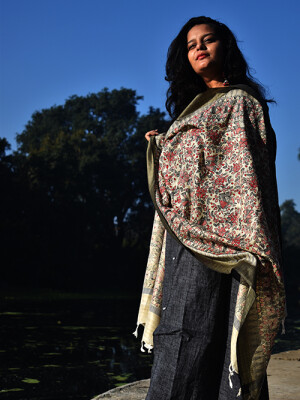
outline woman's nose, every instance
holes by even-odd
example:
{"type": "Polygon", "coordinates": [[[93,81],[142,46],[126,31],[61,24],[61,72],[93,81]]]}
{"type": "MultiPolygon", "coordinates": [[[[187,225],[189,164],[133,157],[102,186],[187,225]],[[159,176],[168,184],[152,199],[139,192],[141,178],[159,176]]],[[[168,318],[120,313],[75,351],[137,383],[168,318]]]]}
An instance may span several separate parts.
{"type": "Polygon", "coordinates": [[[197,45],[197,50],[206,50],[206,48],[205,43],[202,43],[202,42],[197,45]]]}

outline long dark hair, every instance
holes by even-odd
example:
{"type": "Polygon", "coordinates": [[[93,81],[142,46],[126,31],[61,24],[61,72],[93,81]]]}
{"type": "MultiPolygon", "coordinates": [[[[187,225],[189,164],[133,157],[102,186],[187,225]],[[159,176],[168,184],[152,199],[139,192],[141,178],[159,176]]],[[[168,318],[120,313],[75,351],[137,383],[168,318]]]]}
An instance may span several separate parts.
{"type": "Polygon", "coordinates": [[[210,25],[214,30],[216,35],[220,40],[224,48],[225,56],[223,69],[224,75],[232,85],[237,84],[245,84],[251,87],[262,100],[269,101],[265,97],[265,90],[263,86],[252,77],[247,63],[237,44],[237,40],[229,28],[224,24],[205,16],[191,18],[183,27],[171,44],[168,50],[166,66],[166,75],[165,79],[170,83],[167,93],[166,108],[172,119],[176,119],[179,115],[197,94],[203,92],[208,89],[202,78],[194,72],[188,60],[187,53],[187,35],[190,29],[195,25],[206,24],[210,25]]]}

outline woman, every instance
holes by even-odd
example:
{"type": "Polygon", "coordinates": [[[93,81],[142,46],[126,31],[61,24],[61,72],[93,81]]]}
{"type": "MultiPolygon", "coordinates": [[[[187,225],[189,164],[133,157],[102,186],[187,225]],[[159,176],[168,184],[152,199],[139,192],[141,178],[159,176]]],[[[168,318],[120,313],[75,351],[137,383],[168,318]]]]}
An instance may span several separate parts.
{"type": "Polygon", "coordinates": [[[147,155],[148,176],[150,192],[156,211],[138,322],[144,325],[143,346],[150,349],[154,346],[154,361],[147,400],[218,400],[241,398],[245,400],[268,399],[266,370],[275,336],[284,313],[284,290],[281,270],[279,213],[275,172],[275,136],[270,124],[263,88],[251,77],[247,64],[237,45],[235,37],[225,25],[206,17],[197,17],[187,22],[169,48],[166,70],[169,84],[166,106],[174,122],[166,134],[150,131],[145,135],[149,143],[147,155]]]}

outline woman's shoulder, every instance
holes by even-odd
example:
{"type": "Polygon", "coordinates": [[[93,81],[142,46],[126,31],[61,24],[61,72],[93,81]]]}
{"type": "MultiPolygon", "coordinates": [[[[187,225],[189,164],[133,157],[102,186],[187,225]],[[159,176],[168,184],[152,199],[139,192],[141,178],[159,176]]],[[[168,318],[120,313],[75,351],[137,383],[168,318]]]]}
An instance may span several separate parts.
{"type": "Polygon", "coordinates": [[[231,103],[241,102],[248,107],[253,108],[259,109],[265,113],[263,114],[268,114],[268,106],[265,100],[252,88],[246,85],[242,84],[234,85],[228,87],[229,90],[225,94],[225,96],[223,96],[223,100],[233,102],[231,103]]]}
{"type": "Polygon", "coordinates": [[[229,89],[227,93],[226,92],[227,97],[240,97],[254,101],[256,103],[260,103],[263,107],[265,103],[266,102],[262,98],[254,89],[247,85],[243,84],[236,84],[238,85],[233,85],[227,88],[229,89]]]}

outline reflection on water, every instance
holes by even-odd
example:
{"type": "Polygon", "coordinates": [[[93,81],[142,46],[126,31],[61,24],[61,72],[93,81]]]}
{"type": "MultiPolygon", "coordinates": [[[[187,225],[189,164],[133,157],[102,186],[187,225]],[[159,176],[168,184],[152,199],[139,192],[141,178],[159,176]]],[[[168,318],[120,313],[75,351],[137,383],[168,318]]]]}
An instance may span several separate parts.
{"type": "MultiPolygon", "coordinates": [[[[40,400],[76,399],[85,400],[114,387],[150,376],[151,356],[140,352],[140,345],[131,333],[135,327],[138,304],[138,299],[85,299],[35,300],[17,300],[10,298],[2,301],[0,312],[1,339],[0,346],[1,365],[0,370],[0,398],[40,400]]],[[[300,348],[299,327],[300,321],[288,319],[286,326],[287,334],[278,338],[274,351],[277,352],[300,348]]]]}
{"type": "Polygon", "coordinates": [[[135,328],[135,323],[138,304],[138,299],[106,300],[88,300],[26,301],[17,301],[9,299],[3,302],[0,310],[1,336],[0,352],[1,364],[0,371],[1,381],[0,392],[1,398],[38,400],[63,399],[90,399],[94,396],[111,388],[140,379],[149,378],[152,356],[140,352],[138,343],[131,333],[135,328]]]}

